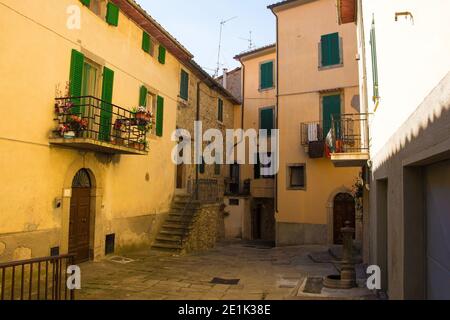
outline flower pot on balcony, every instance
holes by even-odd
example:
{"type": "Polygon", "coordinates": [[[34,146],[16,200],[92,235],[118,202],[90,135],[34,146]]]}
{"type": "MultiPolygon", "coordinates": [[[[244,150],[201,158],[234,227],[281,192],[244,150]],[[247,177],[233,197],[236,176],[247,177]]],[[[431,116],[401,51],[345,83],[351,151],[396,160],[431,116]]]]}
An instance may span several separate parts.
{"type": "Polygon", "coordinates": [[[64,135],[64,139],[72,139],[76,137],[76,135],[75,131],[67,131],[69,132],[65,132],[64,135]]]}

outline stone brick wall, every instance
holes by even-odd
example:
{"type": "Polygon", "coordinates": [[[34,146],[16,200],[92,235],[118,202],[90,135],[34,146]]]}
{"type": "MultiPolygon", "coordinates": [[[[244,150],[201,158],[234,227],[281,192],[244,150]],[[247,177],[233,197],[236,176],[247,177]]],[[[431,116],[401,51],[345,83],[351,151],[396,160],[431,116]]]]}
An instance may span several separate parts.
{"type": "Polygon", "coordinates": [[[183,254],[198,251],[202,251],[214,248],[216,242],[218,238],[218,227],[221,208],[221,204],[213,204],[209,205],[204,205],[200,206],[195,215],[192,225],[192,229],[184,245],[183,254]]]}
{"type": "MultiPolygon", "coordinates": [[[[242,68],[237,68],[227,73],[227,82],[226,89],[232,93],[234,97],[235,97],[240,101],[242,101],[242,68]]],[[[219,84],[220,82],[223,86],[223,76],[222,76],[218,78],[219,84]]]]}
{"type": "MultiPolygon", "coordinates": [[[[234,106],[232,102],[220,95],[218,91],[212,89],[203,83],[200,83],[200,119],[203,125],[203,132],[210,128],[214,128],[220,130],[225,138],[226,129],[234,129],[234,106]],[[223,122],[218,122],[218,100],[220,97],[223,102],[223,122]]],[[[181,129],[185,129],[190,132],[192,140],[192,159],[194,159],[194,124],[197,114],[197,88],[198,78],[190,72],[189,87],[189,98],[187,102],[181,101],[178,103],[177,114],[177,128],[181,129]]],[[[220,190],[224,190],[224,179],[230,175],[229,169],[229,165],[221,165],[220,174],[215,175],[215,165],[205,165],[205,173],[199,175],[199,179],[216,179],[219,183],[220,190]]],[[[183,175],[184,186],[186,187],[189,180],[195,179],[196,165],[185,165],[183,175]]],[[[203,147],[206,147],[208,143],[203,142],[203,147]]]]}

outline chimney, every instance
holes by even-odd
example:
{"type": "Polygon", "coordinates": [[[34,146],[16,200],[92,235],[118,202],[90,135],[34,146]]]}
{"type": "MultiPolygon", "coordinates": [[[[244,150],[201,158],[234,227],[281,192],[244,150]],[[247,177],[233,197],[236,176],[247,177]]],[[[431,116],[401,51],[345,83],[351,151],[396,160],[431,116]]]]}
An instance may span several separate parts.
{"type": "Polygon", "coordinates": [[[223,77],[222,84],[225,89],[227,89],[227,76],[228,70],[229,69],[225,68],[223,70],[223,77]]]}

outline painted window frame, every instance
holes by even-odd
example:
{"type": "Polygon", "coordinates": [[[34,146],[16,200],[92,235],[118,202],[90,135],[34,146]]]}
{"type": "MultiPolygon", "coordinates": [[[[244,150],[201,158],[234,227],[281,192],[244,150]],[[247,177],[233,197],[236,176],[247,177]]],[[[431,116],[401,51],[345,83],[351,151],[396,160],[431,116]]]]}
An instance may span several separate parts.
{"type": "Polygon", "coordinates": [[[259,73],[258,84],[258,90],[261,92],[267,91],[275,89],[276,83],[275,85],[275,81],[277,78],[275,64],[275,59],[271,59],[269,60],[261,61],[259,64],[258,75],[259,73]],[[272,87],[264,88],[262,88],[262,65],[263,65],[268,63],[272,63],[273,71],[272,87]]]}
{"type": "Polygon", "coordinates": [[[291,164],[287,164],[287,168],[286,173],[287,174],[286,179],[286,186],[287,190],[302,191],[306,191],[307,189],[307,167],[306,163],[293,163],[291,164]],[[294,168],[303,168],[303,186],[296,186],[292,185],[292,169],[294,168]]]}
{"type": "Polygon", "coordinates": [[[339,37],[339,45],[340,63],[332,65],[324,66],[322,64],[322,43],[323,42],[319,41],[318,46],[318,69],[319,71],[323,71],[331,69],[340,68],[344,67],[344,58],[343,41],[343,37],[341,37],[339,32],[338,31],[339,37]]]}

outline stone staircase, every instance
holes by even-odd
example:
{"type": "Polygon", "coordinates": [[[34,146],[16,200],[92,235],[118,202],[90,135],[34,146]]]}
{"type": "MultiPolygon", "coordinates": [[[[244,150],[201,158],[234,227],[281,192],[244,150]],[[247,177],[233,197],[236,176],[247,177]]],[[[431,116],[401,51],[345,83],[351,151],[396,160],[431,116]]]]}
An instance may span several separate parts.
{"type": "Polygon", "coordinates": [[[192,228],[193,219],[200,204],[197,202],[191,201],[191,195],[187,194],[177,194],[175,197],[169,214],[161,228],[152,247],[155,250],[173,253],[181,253],[183,250],[183,241],[186,240],[192,228]]]}

